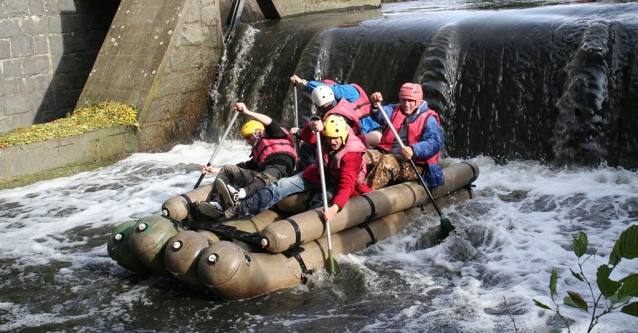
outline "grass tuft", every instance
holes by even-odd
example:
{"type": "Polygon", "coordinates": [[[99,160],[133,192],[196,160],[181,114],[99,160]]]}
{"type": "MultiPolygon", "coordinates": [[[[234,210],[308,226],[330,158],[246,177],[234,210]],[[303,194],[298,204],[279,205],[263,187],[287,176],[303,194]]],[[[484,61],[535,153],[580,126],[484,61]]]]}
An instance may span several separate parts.
{"type": "Polygon", "coordinates": [[[48,123],[32,125],[28,127],[18,127],[9,132],[4,134],[0,134],[0,148],[4,148],[12,146],[16,146],[53,139],[72,136],[81,134],[104,128],[113,127],[121,125],[133,126],[139,129],[139,125],[137,121],[137,112],[136,107],[114,102],[90,102],[86,107],[75,110],[72,114],[68,114],[65,118],[58,119],[48,123]]]}

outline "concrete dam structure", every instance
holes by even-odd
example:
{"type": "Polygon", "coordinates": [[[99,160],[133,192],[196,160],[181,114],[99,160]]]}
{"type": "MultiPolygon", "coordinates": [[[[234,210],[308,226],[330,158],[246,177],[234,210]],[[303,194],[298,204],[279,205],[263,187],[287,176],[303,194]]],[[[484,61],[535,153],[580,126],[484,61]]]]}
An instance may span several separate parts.
{"type": "Polygon", "coordinates": [[[0,133],[61,118],[88,102],[113,101],[136,106],[140,130],[122,127],[99,130],[89,134],[0,149],[0,189],[20,186],[41,180],[64,176],[110,164],[135,152],[155,152],[168,150],[177,144],[191,142],[201,128],[207,113],[208,96],[224,46],[224,35],[231,24],[281,18],[319,12],[379,8],[381,0],[322,1],[300,0],[163,0],[113,0],[96,3],[89,0],[1,0],[0,5],[0,60],[2,64],[0,100],[0,133]]]}

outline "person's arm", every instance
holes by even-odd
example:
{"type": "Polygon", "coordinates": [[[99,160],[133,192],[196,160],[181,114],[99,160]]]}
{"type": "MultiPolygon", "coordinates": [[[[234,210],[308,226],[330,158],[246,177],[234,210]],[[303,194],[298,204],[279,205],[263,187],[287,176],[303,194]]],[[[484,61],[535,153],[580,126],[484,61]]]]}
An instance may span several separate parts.
{"type": "Polygon", "coordinates": [[[381,92],[373,92],[369,97],[370,102],[372,107],[372,111],[370,113],[370,117],[376,122],[382,126],[387,126],[385,118],[379,111],[385,112],[388,117],[388,119],[392,119],[392,113],[397,104],[382,105],[382,110],[379,110],[377,106],[383,102],[383,98],[381,92]]]}
{"type": "Polygon", "coordinates": [[[258,168],[258,166],[256,162],[255,163],[253,159],[252,159],[236,164],[236,166],[242,168],[242,169],[257,170],[258,168]]]}
{"type": "Polygon", "coordinates": [[[305,88],[309,91],[312,91],[315,87],[321,83],[314,81],[309,81],[302,79],[296,75],[293,75],[290,79],[290,81],[294,84],[300,85],[301,86],[305,88]],[[309,85],[310,82],[313,82],[313,86],[311,88],[309,85]]]}
{"type": "Polygon", "coordinates": [[[444,140],[443,132],[435,117],[430,117],[426,123],[421,140],[417,143],[411,146],[414,152],[414,156],[418,158],[425,159],[429,158],[433,156],[441,150],[443,146],[444,140]]]}
{"type": "Polygon", "coordinates": [[[370,118],[376,122],[381,126],[385,127],[387,125],[385,119],[381,113],[382,112],[378,112],[381,111],[385,112],[388,117],[388,119],[392,119],[393,110],[394,110],[397,105],[398,104],[387,104],[389,105],[382,106],[382,110],[378,110],[375,106],[371,112],[370,113],[370,118]]]}
{"type": "Polygon", "coordinates": [[[303,127],[300,132],[300,136],[303,141],[313,145],[316,144],[316,136],[314,132],[312,130],[312,122],[316,122],[320,123],[315,125],[317,125],[321,124],[322,125],[320,118],[319,120],[312,120],[303,127]]]}
{"type": "Polygon", "coordinates": [[[339,100],[340,99],[344,99],[349,102],[352,103],[358,100],[360,96],[359,91],[353,86],[349,84],[342,85],[336,84],[337,85],[328,86],[334,91],[335,99],[339,100]]]}
{"type": "Polygon", "coordinates": [[[340,84],[328,85],[322,82],[312,80],[308,80],[302,79],[296,75],[293,75],[290,79],[292,83],[301,85],[301,86],[306,88],[308,91],[312,91],[319,86],[325,85],[330,87],[334,94],[335,100],[344,99],[351,103],[359,99],[360,95],[359,91],[353,86],[349,84],[340,84]]]}
{"type": "Polygon", "coordinates": [[[203,174],[208,174],[206,175],[212,174],[218,174],[221,168],[217,167],[208,166],[204,165],[201,172],[203,174]]]}
{"type": "Polygon", "coordinates": [[[265,125],[265,130],[269,138],[276,138],[280,139],[287,138],[287,134],[283,131],[280,125],[276,120],[272,119],[271,123],[267,125],[265,125]]]}
{"type": "Polygon", "coordinates": [[[338,184],[338,189],[332,202],[333,205],[337,205],[339,211],[344,207],[349,198],[353,195],[355,188],[356,180],[361,170],[363,155],[362,153],[352,152],[346,154],[342,159],[342,164],[340,168],[340,178],[338,184]]]}
{"type": "Polygon", "coordinates": [[[272,122],[272,118],[266,115],[248,110],[245,105],[244,103],[239,102],[235,104],[235,110],[239,112],[247,115],[260,122],[266,126],[270,124],[272,122]]]}
{"type": "Polygon", "coordinates": [[[320,86],[326,86],[330,87],[334,94],[335,99],[338,100],[344,99],[351,103],[359,99],[360,94],[358,90],[354,86],[346,84],[347,85],[334,84],[336,85],[327,85],[321,82],[313,81],[307,81],[303,80],[308,83],[306,83],[306,88],[311,91],[320,86]]]}

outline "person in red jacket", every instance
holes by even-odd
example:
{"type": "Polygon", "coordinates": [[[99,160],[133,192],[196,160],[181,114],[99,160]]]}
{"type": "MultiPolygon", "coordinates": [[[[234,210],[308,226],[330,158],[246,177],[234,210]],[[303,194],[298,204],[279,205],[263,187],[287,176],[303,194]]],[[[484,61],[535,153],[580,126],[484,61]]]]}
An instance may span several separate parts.
{"type": "MultiPolygon", "coordinates": [[[[326,221],[332,219],[344,206],[350,197],[372,191],[365,183],[366,168],[364,156],[366,148],[362,141],[357,137],[341,116],[331,115],[322,123],[319,119],[313,118],[310,125],[311,131],[302,133],[302,135],[312,135],[318,132],[322,134],[322,162],[328,167],[324,168],[325,175],[327,196],[330,201],[328,210],[323,213],[323,217],[326,221]]],[[[249,218],[272,207],[287,196],[297,193],[312,190],[321,189],[321,179],[317,160],[315,163],[294,176],[281,179],[263,188],[254,195],[248,198],[234,202],[237,215],[241,218],[249,218]]],[[[322,197],[311,203],[309,209],[314,209],[323,205],[322,197]]],[[[310,136],[303,139],[310,141],[310,136]]],[[[230,218],[234,215],[225,215],[230,218]]]]}
{"type": "Polygon", "coordinates": [[[283,177],[287,177],[293,174],[297,156],[291,136],[279,123],[268,116],[248,110],[244,103],[236,103],[235,110],[249,116],[253,119],[245,123],[241,130],[241,135],[252,148],[250,160],[234,165],[226,165],[221,168],[215,168],[208,166],[203,166],[202,170],[203,174],[217,173],[213,188],[209,194],[207,200],[199,203],[200,211],[207,216],[218,217],[224,215],[225,210],[233,206],[223,206],[221,198],[225,198],[226,202],[233,198],[236,200],[248,197],[256,193],[265,186],[283,177]]]}

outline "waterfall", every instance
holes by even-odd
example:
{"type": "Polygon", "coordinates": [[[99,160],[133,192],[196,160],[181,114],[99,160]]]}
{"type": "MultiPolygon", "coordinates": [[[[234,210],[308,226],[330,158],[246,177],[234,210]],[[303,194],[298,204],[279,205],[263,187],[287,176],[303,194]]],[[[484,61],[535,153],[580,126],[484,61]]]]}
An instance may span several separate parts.
{"type": "MultiPolygon", "coordinates": [[[[636,63],[638,56],[638,3],[620,4],[575,4],[523,9],[486,10],[466,10],[385,15],[378,11],[338,14],[318,14],[272,22],[241,25],[228,51],[228,64],[219,75],[218,99],[211,109],[211,123],[204,137],[214,140],[225,127],[234,102],[241,100],[254,110],[273,116],[288,128],[293,125],[292,87],[288,78],[294,74],[307,79],[331,79],[341,83],[358,83],[369,93],[380,91],[388,103],[398,102],[398,88],[405,82],[420,82],[430,107],[440,113],[446,137],[444,153],[453,157],[463,158],[485,155],[502,162],[519,159],[540,161],[553,165],[597,165],[601,163],[633,169],[638,167],[638,145],[633,134],[638,132],[638,122],[632,112],[637,108],[638,74],[636,63]]],[[[314,112],[306,91],[299,96],[301,124],[314,112]]]]}

